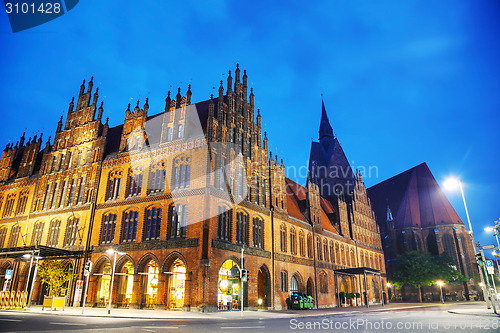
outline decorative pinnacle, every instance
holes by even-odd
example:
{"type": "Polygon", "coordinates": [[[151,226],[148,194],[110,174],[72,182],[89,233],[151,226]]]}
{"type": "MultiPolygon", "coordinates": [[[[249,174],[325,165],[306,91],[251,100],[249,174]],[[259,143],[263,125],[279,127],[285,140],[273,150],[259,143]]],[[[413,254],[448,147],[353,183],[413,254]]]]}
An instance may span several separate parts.
{"type": "Polygon", "coordinates": [[[148,102],[149,98],[147,96],[146,100],[145,105],[148,105],[148,102]]]}
{"type": "Polygon", "coordinates": [[[139,100],[137,100],[136,108],[139,108],[139,100]]]}
{"type": "Polygon", "coordinates": [[[93,82],[93,76],[91,76],[90,84],[91,83],[93,82]]]}
{"type": "Polygon", "coordinates": [[[103,101],[101,101],[100,109],[101,108],[102,110],[103,106],[103,101]]]}
{"type": "Polygon", "coordinates": [[[96,94],[98,94],[99,88],[100,87],[97,87],[95,93],[96,94]]]}
{"type": "Polygon", "coordinates": [[[127,110],[130,111],[130,107],[131,103],[128,103],[128,107],[127,110]]]}
{"type": "Polygon", "coordinates": [[[74,102],[74,96],[73,96],[71,101],[70,104],[73,104],[74,102]]]}

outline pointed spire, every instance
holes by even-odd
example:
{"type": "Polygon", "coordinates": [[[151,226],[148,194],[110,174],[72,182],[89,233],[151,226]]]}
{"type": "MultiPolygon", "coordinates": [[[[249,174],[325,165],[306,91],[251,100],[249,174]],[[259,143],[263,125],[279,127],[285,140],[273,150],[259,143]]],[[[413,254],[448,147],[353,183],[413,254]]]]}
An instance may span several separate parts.
{"type": "Polygon", "coordinates": [[[128,107],[127,107],[126,111],[130,111],[130,109],[131,103],[128,103],[128,107]]]}
{"type": "Polygon", "coordinates": [[[191,89],[191,84],[189,84],[188,87],[188,89],[186,93],[186,104],[189,105],[191,104],[191,98],[192,94],[191,89]]]}
{"type": "Polygon", "coordinates": [[[182,97],[180,93],[181,89],[179,86],[178,90],[178,94],[177,92],[176,98],[175,109],[180,108],[180,104],[181,100],[182,97]]]}
{"type": "Polygon", "coordinates": [[[89,82],[88,86],[87,93],[90,93],[92,89],[93,85],[93,76],[92,76],[90,81],[89,82]]]}
{"type": "Polygon", "coordinates": [[[393,222],[393,218],[392,213],[390,209],[389,205],[387,205],[387,220],[385,221],[389,222],[393,222]]]}
{"type": "MultiPolygon", "coordinates": [[[[227,80],[227,90],[230,91],[232,90],[232,81],[231,70],[229,70],[229,72],[227,80]]],[[[221,81],[222,83],[222,80],[221,81]]]]}
{"type": "Polygon", "coordinates": [[[323,137],[332,137],[333,139],[333,130],[330,124],[326,111],[323,99],[322,101],[322,112],[320,126],[319,133],[319,137],[320,141],[323,137]]]}
{"type": "Polygon", "coordinates": [[[137,100],[136,107],[135,105],[134,111],[136,111],[140,110],[139,103],[141,101],[137,100]]]}
{"type": "Polygon", "coordinates": [[[74,97],[73,95],[71,102],[70,101],[69,106],[68,113],[69,113],[73,112],[74,104],[74,97]]]}
{"type": "Polygon", "coordinates": [[[103,109],[103,102],[102,100],[99,108],[99,109],[103,109]]]}
{"type": "Polygon", "coordinates": [[[172,92],[168,91],[168,94],[165,100],[165,112],[168,112],[170,108],[171,100],[170,93],[172,92]]]}

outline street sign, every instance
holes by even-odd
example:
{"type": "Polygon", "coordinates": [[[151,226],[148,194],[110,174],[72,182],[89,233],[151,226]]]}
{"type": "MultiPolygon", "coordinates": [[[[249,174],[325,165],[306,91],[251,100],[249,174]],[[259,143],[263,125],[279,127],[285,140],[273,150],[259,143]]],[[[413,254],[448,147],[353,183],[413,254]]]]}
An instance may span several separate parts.
{"type": "Polygon", "coordinates": [[[481,249],[486,250],[493,249],[496,247],[493,245],[486,245],[481,247],[483,248],[481,249]]]}
{"type": "Polygon", "coordinates": [[[12,278],[13,269],[12,271],[12,269],[8,269],[7,271],[6,269],[5,278],[7,280],[8,280],[12,278]]]}
{"type": "Polygon", "coordinates": [[[485,262],[488,273],[488,274],[493,275],[494,275],[494,270],[493,261],[491,260],[486,260],[486,262],[485,262]]]}

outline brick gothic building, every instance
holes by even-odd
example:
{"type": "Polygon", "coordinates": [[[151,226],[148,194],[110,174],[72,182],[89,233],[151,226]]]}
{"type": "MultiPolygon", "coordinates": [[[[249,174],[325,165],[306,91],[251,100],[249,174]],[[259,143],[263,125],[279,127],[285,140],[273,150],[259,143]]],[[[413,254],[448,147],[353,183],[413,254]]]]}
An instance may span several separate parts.
{"type": "MultiPolygon", "coordinates": [[[[382,237],[389,280],[394,271],[397,256],[402,255],[406,252],[416,250],[436,255],[446,252],[457,264],[457,269],[466,277],[471,278],[480,275],[475,260],[473,245],[468,230],[447,199],[425,162],[415,167],[401,173],[369,188],[368,192],[376,214],[382,237]]],[[[447,285],[444,290],[451,298],[458,299],[467,298],[472,285],[472,293],[476,294],[477,290],[473,279],[469,279],[469,283],[463,285],[447,285]]],[[[415,288],[405,287],[402,291],[404,300],[415,300],[419,297],[415,288]]],[[[440,292],[438,287],[425,287],[424,292],[432,293],[434,298],[438,301],[440,292]]]]}
{"type": "MultiPolygon", "coordinates": [[[[83,82],[77,100],[70,103],[65,122],[60,120],[52,143],[36,137],[25,142],[24,135],[16,145],[7,145],[0,161],[0,281],[2,285],[5,269],[14,269],[13,289],[24,289],[29,264],[13,253],[29,252],[35,248],[41,249],[41,256],[64,258],[77,274],[77,279],[83,279],[83,265],[89,258],[93,262],[88,291],[87,305],[103,306],[109,301],[113,256],[105,251],[112,249],[118,250],[111,302],[113,306],[142,308],[157,307],[166,309],[185,308],[211,310],[239,308],[241,253],[243,248],[249,279],[244,285],[244,306],[282,309],[291,293],[299,291],[314,296],[319,307],[338,306],[337,292],[366,292],[369,303],[379,302],[385,285],[385,269],[380,237],[361,176],[350,173],[347,178],[353,185],[349,193],[328,193],[323,191],[317,177],[311,178],[306,188],[285,177],[285,165],[269,151],[267,134],[261,132],[261,111],[255,110],[253,88],[248,91],[246,70],[241,78],[238,65],[232,78],[230,70],[225,89],[221,80],[218,96],[192,105],[190,85],[185,95],[167,96],[163,112],[150,115],[148,100],[124,111],[124,124],[111,128],[102,122],[103,102],[98,108],[98,88],[92,95],[92,79],[86,90],[83,82]]],[[[319,144],[313,143],[311,160],[318,157],[317,145],[322,146],[321,158],[343,154],[323,109],[319,144]]],[[[32,297],[37,302],[47,290],[36,280],[32,297]]],[[[68,295],[72,303],[76,288],[73,280],[68,295]]]]}

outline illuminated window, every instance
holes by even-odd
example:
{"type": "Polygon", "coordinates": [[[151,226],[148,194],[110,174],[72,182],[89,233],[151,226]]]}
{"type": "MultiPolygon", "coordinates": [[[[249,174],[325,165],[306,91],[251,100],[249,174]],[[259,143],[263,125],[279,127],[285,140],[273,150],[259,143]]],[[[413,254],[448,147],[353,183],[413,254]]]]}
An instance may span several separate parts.
{"type": "Polygon", "coordinates": [[[79,217],[72,217],[68,219],[65,237],[64,242],[64,246],[75,246],[78,235],[79,217]]]}
{"type": "Polygon", "coordinates": [[[287,238],[286,232],[286,228],[285,225],[281,225],[280,228],[280,249],[282,252],[286,252],[287,250],[286,238],[287,238]]]}
{"type": "MultiPolygon", "coordinates": [[[[31,246],[40,245],[42,236],[44,223],[42,222],[37,222],[34,226],[33,230],[32,239],[31,246]]],[[[0,246],[1,248],[1,243],[0,246]]]]}
{"type": "Polygon", "coordinates": [[[124,213],[123,228],[123,232],[122,241],[125,242],[132,242],[136,240],[137,227],[138,221],[138,211],[131,210],[124,213]]]}
{"type": "Polygon", "coordinates": [[[253,219],[253,246],[256,247],[263,249],[264,247],[264,222],[261,218],[257,217],[256,217],[254,218],[253,219]]]}
{"type": "Polygon", "coordinates": [[[16,225],[11,228],[11,231],[9,243],[9,247],[14,248],[12,247],[16,247],[18,243],[19,237],[21,231],[21,227],[18,225],[16,225]]]}
{"type": "Polygon", "coordinates": [[[154,240],[160,238],[160,233],[162,214],[162,208],[154,207],[146,210],[146,217],[144,233],[144,240],[154,240]]]}
{"type": "Polygon", "coordinates": [[[248,244],[247,238],[248,236],[248,219],[249,221],[248,215],[243,212],[237,212],[236,215],[236,243],[243,244],[248,244]]]}
{"type": "Polygon", "coordinates": [[[141,192],[142,183],[143,175],[140,169],[136,168],[135,170],[130,169],[129,171],[127,189],[127,197],[134,196],[139,196],[141,192]]]}
{"type": "Polygon", "coordinates": [[[120,191],[122,172],[121,170],[117,170],[110,173],[108,183],[108,197],[107,195],[108,200],[112,199],[116,199],[119,197],[120,191]]]}
{"type": "Polygon", "coordinates": [[[25,190],[21,192],[18,205],[16,211],[16,215],[20,215],[24,214],[26,207],[28,198],[29,190],[25,190]]]}
{"type": "Polygon", "coordinates": [[[50,225],[49,228],[49,233],[47,243],[48,246],[55,246],[57,245],[60,228],[61,222],[60,220],[53,220],[50,225]]]}
{"type": "Polygon", "coordinates": [[[165,168],[165,163],[164,161],[160,161],[155,164],[151,165],[150,174],[150,182],[149,187],[150,193],[163,192],[165,188],[165,177],[166,173],[165,168]]]}
{"type": "Polygon", "coordinates": [[[190,186],[190,176],[191,162],[191,158],[186,156],[182,156],[175,159],[173,166],[173,171],[174,180],[173,178],[174,189],[178,189],[187,188],[190,186]]]}
{"type": "Polygon", "coordinates": [[[114,239],[116,225],[117,215],[118,214],[110,213],[103,216],[102,229],[101,239],[101,243],[112,243],[114,239]]]}
{"type": "Polygon", "coordinates": [[[218,224],[218,239],[223,240],[230,241],[231,239],[232,210],[228,210],[223,206],[219,206],[218,209],[218,218],[217,216],[218,224]]]}
{"type": "Polygon", "coordinates": [[[4,245],[6,237],[7,232],[7,228],[5,226],[4,228],[0,228],[0,247],[1,249],[4,245]]]}
{"type": "Polygon", "coordinates": [[[293,254],[297,254],[296,234],[296,230],[293,228],[291,228],[290,231],[290,252],[293,254]]]}
{"type": "Polygon", "coordinates": [[[188,207],[188,205],[179,204],[177,205],[171,205],[169,209],[169,229],[168,233],[170,238],[184,238],[186,235],[188,207]]]}

